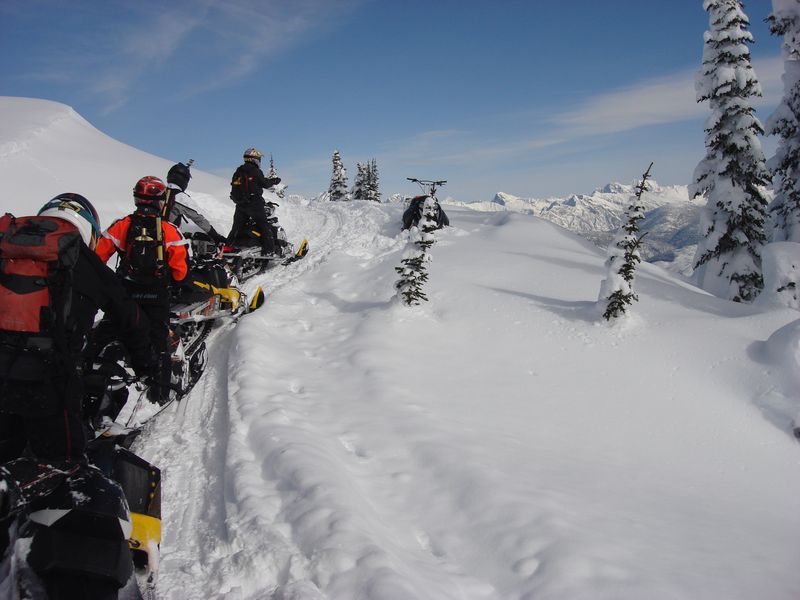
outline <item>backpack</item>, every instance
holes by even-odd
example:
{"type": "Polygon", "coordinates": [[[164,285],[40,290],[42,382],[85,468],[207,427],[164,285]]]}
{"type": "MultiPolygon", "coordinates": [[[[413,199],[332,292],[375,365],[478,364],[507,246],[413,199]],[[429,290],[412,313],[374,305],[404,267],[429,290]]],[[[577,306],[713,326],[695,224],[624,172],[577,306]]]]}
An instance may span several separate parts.
{"type": "Polygon", "coordinates": [[[134,214],[130,218],[130,222],[126,238],[124,255],[122,255],[119,272],[125,277],[135,282],[148,285],[163,280],[167,273],[165,266],[165,249],[162,220],[161,216],[134,214]]]}
{"type": "Polygon", "coordinates": [[[237,168],[232,177],[230,199],[236,204],[244,203],[250,200],[252,195],[251,188],[252,190],[253,177],[248,175],[242,166],[237,168]]]}
{"type": "Polygon", "coordinates": [[[39,352],[59,349],[66,353],[65,324],[70,314],[72,274],[79,258],[82,239],[78,229],[68,221],[52,217],[15,217],[7,214],[0,218],[0,329],[4,343],[20,349],[39,352]]]}

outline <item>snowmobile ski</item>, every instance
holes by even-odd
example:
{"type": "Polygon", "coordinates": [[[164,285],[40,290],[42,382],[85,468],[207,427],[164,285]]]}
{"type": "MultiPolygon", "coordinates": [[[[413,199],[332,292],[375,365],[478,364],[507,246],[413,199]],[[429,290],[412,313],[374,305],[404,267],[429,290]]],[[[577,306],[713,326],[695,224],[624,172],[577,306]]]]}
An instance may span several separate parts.
{"type": "Polygon", "coordinates": [[[305,237],[300,244],[298,249],[296,253],[283,261],[284,266],[292,263],[303,258],[307,255],[309,248],[308,240],[305,237]]]}

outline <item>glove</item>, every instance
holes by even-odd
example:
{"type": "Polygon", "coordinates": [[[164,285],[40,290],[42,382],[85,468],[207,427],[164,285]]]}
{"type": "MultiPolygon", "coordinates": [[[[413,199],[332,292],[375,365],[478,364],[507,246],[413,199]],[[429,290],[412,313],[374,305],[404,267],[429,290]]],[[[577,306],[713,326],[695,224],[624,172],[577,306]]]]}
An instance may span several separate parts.
{"type": "Polygon", "coordinates": [[[266,179],[267,186],[265,187],[272,187],[282,182],[280,177],[272,177],[266,179]]]}

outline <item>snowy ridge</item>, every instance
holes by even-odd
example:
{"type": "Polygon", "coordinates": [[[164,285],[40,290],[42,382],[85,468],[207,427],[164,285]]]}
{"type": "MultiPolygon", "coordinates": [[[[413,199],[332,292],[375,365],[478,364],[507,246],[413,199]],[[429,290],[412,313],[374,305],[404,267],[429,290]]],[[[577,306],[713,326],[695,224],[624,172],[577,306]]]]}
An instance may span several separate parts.
{"type": "MultiPolygon", "coordinates": [[[[156,157],[117,141],[97,130],[70,107],[51,101],[0,96],[0,112],[5,116],[0,123],[0,177],[5,183],[3,209],[19,214],[35,211],[48,200],[60,193],[69,192],[81,193],[96,205],[104,228],[114,219],[131,210],[133,204],[132,189],[140,177],[153,174],[164,179],[171,164],[192,157],[176,157],[171,160],[156,157]]],[[[226,179],[192,169],[192,188],[220,199],[226,206],[229,189],[226,179]]],[[[201,208],[205,207],[208,196],[192,193],[192,197],[202,197],[201,208]]]]}
{"type": "MultiPolygon", "coordinates": [[[[585,237],[604,249],[610,242],[622,222],[623,214],[635,192],[635,184],[611,183],[587,195],[583,194],[572,195],[566,198],[522,198],[499,191],[490,202],[464,203],[452,202],[457,205],[480,211],[507,211],[538,216],[585,237]]],[[[650,180],[647,191],[642,198],[646,217],[641,226],[643,231],[648,232],[642,247],[642,256],[646,261],[662,263],[678,273],[690,274],[692,266],[691,262],[698,238],[699,211],[705,203],[704,199],[689,199],[687,186],[661,186],[650,180]]]]}
{"type": "MultiPolygon", "coordinates": [[[[672,600],[676,598],[800,598],[800,512],[800,450],[790,428],[800,409],[800,332],[796,310],[734,304],[714,298],[655,265],[637,268],[636,290],[640,298],[629,318],[610,326],[597,320],[596,304],[605,254],[589,242],[535,215],[446,207],[453,226],[437,234],[426,292],[432,301],[414,310],[396,304],[392,285],[408,238],[399,231],[402,204],[306,202],[289,197],[276,212],[292,241],[308,236],[312,250],[305,259],[256,278],[267,294],[266,306],[232,326],[217,328],[209,339],[209,367],[188,398],[150,423],[134,450],[163,469],[163,539],[159,588],[162,599],[287,600],[464,600],[672,600]]],[[[106,138],[88,133],[62,162],[63,132],[48,131],[27,153],[56,173],[72,173],[89,186],[108,187],[119,166],[106,138]]],[[[232,212],[225,179],[196,176],[188,189],[222,232],[229,226],[232,212]]],[[[48,196],[49,179],[17,181],[18,155],[0,159],[4,179],[33,197],[48,196]]],[[[120,177],[126,182],[167,161],[132,150],[120,177]]],[[[120,216],[109,194],[85,192],[108,216],[120,216]]]]}

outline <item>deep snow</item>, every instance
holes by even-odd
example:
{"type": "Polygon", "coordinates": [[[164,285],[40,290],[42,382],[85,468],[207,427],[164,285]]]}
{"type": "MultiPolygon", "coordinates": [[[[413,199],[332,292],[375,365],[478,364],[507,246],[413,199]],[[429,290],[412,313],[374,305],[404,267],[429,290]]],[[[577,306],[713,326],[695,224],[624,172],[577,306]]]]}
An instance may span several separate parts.
{"type": "MultiPolygon", "coordinates": [[[[534,216],[508,213],[481,213],[448,206],[452,227],[437,234],[426,292],[432,301],[412,310],[395,302],[393,284],[408,238],[398,232],[402,205],[282,201],[277,214],[291,239],[310,238],[308,258],[260,277],[268,298],[262,310],[212,333],[208,369],[189,398],[148,426],[135,449],[164,470],[164,533],[159,587],[162,598],[271,599],[735,599],[800,597],[800,448],[790,431],[800,405],[800,321],[795,310],[745,306],[714,298],[650,264],[640,265],[635,284],[639,298],[630,317],[611,326],[598,320],[594,302],[604,275],[604,253],[586,241],[534,216]]],[[[141,175],[165,173],[169,163],[107,139],[63,105],[0,97],[0,173],[19,213],[62,191],[82,192],[99,205],[106,222],[129,208],[130,188],[141,175]],[[46,177],[25,178],[46,164],[46,177]]],[[[232,216],[225,180],[196,172],[188,191],[222,232],[232,216]]]]}

